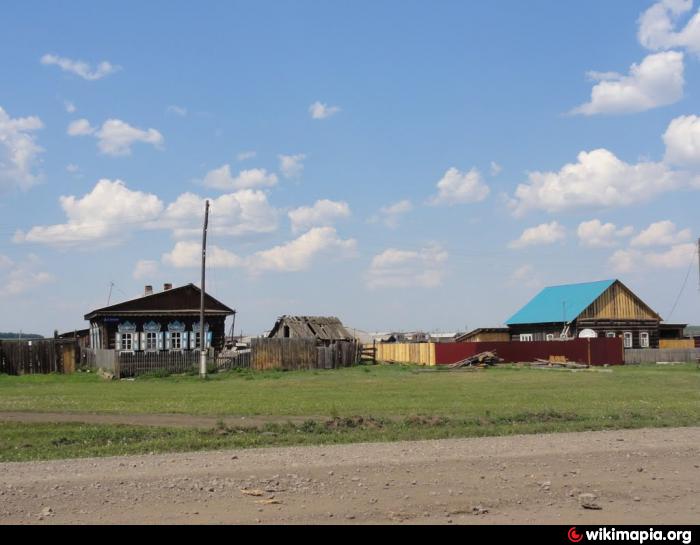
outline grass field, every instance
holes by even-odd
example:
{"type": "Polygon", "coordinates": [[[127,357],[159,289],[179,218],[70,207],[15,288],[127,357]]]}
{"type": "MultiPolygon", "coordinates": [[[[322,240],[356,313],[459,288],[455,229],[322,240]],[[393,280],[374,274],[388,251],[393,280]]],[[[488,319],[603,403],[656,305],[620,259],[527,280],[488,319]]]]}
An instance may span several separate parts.
{"type": "Polygon", "coordinates": [[[186,376],[128,381],[104,381],[93,374],[16,376],[0,376],[0,411],[71,412],[122,414],[261,415],[279,417],[279,422],[257,430],[234,429],[221,426],[211,430],[149,428],[130,426],[63,424],[0,424],[0,461],[274,445],[410,439],[629,428],[700,425],[700,371],[692,364],[676,366],[633,366],[577,372],[506,367],[474,372],[431,371],[409,366],[377,366],[328,371],[277,373],[231,372],[213,376],[207,380],[186,376]],[[285,423],[285,417],[328,417],[326,422],[285,423]]]}

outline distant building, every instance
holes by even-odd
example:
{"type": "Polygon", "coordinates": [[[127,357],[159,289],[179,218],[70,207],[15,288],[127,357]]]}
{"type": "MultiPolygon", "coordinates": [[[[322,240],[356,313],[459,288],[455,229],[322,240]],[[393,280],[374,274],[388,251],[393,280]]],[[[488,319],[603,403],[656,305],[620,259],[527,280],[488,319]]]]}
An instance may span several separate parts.
{"type": "Polygon", "coordinates": [[[625,348],[658,348],[661,335],[674,335],[676,330],[681,331],[685,326],[673,326],[665,331],[660,316],[619,280],[607,280],[594,282],[546,287],[506,322],[511,340],[516,341],[542,341],[578,337],[621,337],[625,348]]]}
{"type": "Polygon", "coordinates": [[[450,332],[448,333],[429,333],[429,342],[436,343],[452,343],[457,341],[455,340],[463,334],[459,332],[450,332]]]}
{"type": "MultiPolygon", "coordinates": [[[[162,292],[154,293],[151,286],[147,286],[142,297],[94,310],[84,316],[90,323],[89,334],[90,346],[94,348],[115,349],[121,352],[148,351],[146,352],[192,350],[199,347],[200,327],[200,304],[201,290],[191,283],[174,289],[171,284],[165,284],[162,292]]],[[[221,349],[224,345],[226,317],[236,312],[206,293],[205,295],[205,332],[206,346],[221,349]]]]}
{"type": "Polygon", "coordinates": [[[271,338],[315,338],[321,345],[329,345],[339,341],[351,341],[355,338],[343,325],[341,321],[336,317],[300,316],[291,316],[286,315],[279,317],[267,337],[271,338]]]}
{"type": "Polygon", "coordinates": [[[463,334],[456,338],[456,342],[505,342],[510,341],[510,333],[508,328],[479,328],[463,334]]]}

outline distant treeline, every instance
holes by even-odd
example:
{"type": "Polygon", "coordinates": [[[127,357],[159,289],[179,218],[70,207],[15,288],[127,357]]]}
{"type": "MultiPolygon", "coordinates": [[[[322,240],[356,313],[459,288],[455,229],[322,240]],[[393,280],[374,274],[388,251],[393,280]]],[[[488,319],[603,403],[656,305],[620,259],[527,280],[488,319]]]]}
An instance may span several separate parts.
{"type": "Polygon", "coordinates": [[[23,339],[43,339],[44,337],[43,335],[26,333],[0,332],[0,340],[19,339],[20,337],[23,339]]]}

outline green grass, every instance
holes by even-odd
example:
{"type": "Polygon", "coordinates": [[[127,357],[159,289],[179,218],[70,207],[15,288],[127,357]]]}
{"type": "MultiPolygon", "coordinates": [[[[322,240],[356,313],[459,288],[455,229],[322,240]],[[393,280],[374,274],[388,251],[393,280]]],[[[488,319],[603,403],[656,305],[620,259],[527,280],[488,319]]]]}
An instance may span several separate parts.
{"type": "Polygon", "coordinates": [[[409,366],[377,366],[328,371],[250,373],[234,372],[214,375],[206,381],[190,376],[141,379],[133,381],[104,381],[93,374],[18,376],[0,376],[0,411],[131,413],[172,413],[215,416],[238,415],[278,416],[283,423],[288,416],[327,416],[331,423],[277,424],[258,430],[207,430],[144,428],[128,426],[61,424],[0,424],[0,460],[13,460],[276,445],[414,439],[648,427],[700,425],[700,372],[694,364],[675,366],[645,365],[613,368],[610,372],[575,372],[506,367],[476,372],[428,371],[409,366]],[[334,422],[356,416],[364,416],[364,424],[335,426],[334,422]]]}

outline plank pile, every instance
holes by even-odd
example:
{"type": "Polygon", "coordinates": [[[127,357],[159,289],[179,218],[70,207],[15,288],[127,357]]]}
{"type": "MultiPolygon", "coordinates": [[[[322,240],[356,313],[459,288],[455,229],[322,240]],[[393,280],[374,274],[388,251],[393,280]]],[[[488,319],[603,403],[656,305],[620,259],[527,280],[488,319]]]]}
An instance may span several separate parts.
{"type": "Polygon", "coordinates": [[[503,360],[497,356],[496,352],[486,351],[464,359],[450,365],[445,366],[446,369],[473,368],[483,368],[503,362],[503,360]]]}

